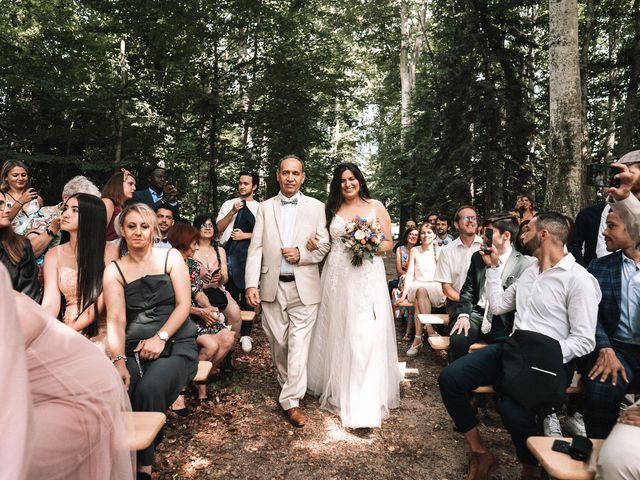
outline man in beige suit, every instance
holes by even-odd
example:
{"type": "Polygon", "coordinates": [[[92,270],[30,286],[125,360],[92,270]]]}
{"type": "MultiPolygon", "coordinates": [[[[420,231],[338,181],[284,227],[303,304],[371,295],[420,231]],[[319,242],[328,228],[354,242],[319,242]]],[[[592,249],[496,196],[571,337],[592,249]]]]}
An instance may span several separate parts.
{"type": "Polygon", "coordinates": [[[297,156],[289,155],[280,160],[276,176],[281,193],[259,204],[252,240],[249,247],[245,272],[246,297],[248,304],[254,307],[261,303],[263,316],[262,324],[270,343],[273,361],[277,370],[278,380],[282,388],[279,401],[291,424],[297,427],[305,426],[306,420],[299,407],[299,402],[307,390],[307,362],[310,339],[321,296],[319,264],[330,249],[330,240],[326,225],[324,204],[313,198],[304,196],[299,190],[305,179],[303,162],[297,156]],[[313,251],[307,250],[306,244],[309,239],[314,239],[319,247],[313,251]]]}

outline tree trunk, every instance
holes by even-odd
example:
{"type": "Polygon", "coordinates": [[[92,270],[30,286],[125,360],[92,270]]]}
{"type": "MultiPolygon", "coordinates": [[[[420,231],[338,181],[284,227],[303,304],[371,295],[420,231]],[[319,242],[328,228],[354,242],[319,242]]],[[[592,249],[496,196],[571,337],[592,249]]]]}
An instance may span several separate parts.
{"type": "Polygon", "coordinates": [[[634,143],[634,131],[638,120],[637,107],[637,101],[638,89],[640,82],[640,0],[635,0],[634,5],[635,33],[631,53],[632,51],[631,67],[627,91],[626,101],[623,116],[621,128],[619,148],[619,153],[624,154],[631,150],[634,143]]]}
{"type": "MultiPolygon", "coordinates": [[[[588,71],[590,46],[596,24],[595,5],[593,0],[587,0],[586,7],[586,22],[585,29],[580,47],[580,76],[581,84],[582,137],[581,154],[582,164],[585,165],[591,162],[592,151],[589,134],[589,125],[587,120],[588,106],[588,71]]],[[[582,204],[589,204],[595,202],[595,190],[591,188],[584,188],[582,191],[582,204]]]]}
{"type": "Polygon", "coordinates": [[[582,177],[583,167],[581,151],[582,141],[582,121],[578,42],[578,17],[577,0],[550,0],[549,5],[550,31],[549,70],[550,84],[550,107],[549,155],[547,167],[546,209],[558,211],[574,218],[583,204],[582,197],[582,177]]]}
{"type": "Polygon", "coordinates": [[[607,130],[605,142],[605,160],[610,163],[613,159],[615,138],[617,103],[618,103],[616,87],[617,81],[615,69],[617,65],[617,54],[616,27],[612,21],[609,30],[609,56],[610,66],[608,76],[609,81],[608,90],[609,88],[607,111],[607,130]]]}
{"type": "Polygon", "coordinates": [[[120,166],[122,157],[123,137],[125,111],[125,101],[124,99],[126,83],[126,45],[125,40],[123,37],[120,41],[120,54],[119,61],[121,80],[120,102],[116,114],[116,133],[115,156],[115,164],[120,166]]]}

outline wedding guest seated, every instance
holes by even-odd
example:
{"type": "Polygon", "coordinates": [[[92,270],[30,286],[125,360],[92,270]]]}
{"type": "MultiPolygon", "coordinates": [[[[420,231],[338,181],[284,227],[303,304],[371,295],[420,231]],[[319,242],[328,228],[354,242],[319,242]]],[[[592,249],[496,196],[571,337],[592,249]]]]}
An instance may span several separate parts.
{"type": "MultiPolygon", "coordinates": [[[[451,362],[467,354],[470,346],[477,341],[492,343],[503,341],[510,335],[513,327],[514,311],[494,316],[489,312],[489,307],[485,290],[486,286],[486,266],[479,251],[472,255],[470,264],[465,282],[460,293],[460,302],[456,310],[457,320],[451,329],[450,338],[449,358],[451,362]]],[[[509,213],[492,215],[488,218],[483,227],[493,229],[492,240],[500,259],[498,270],[500,274],[502,288],[506,289],[517,280],[520,276],[530,265],[530,261],[512,247],[518,231],[519,225],[517,217],[509,213]]]]}
{"type": "Polygon", "coordinates": [[[640,476],[640,452],[638,448],[640,444],[640,399],[621,414],[618,421],[602,446],[597,463],[596,480],[637,480],[640,476]]]}
{"type": "Polygon", "coordinates": [[[60,218],[62,214],[64,205],[69,198],[79,193],[83,193],[93,195],[99,198],[101,195],[99,189],[89,180],[83,176],[75,176],[65,184],[62,191],[62,202],[56,205],[42,207],[32,218],[27,227],[26,237],[30,240],[36,259],[36,264],[40,266],[44,264],[44,257],[47,250],[60,244],[61,237],[60,232],[60,218]]]}
{"type": "MultiPolygon", "coordinates": [[[[219,320],[218,309],[210,304],[208,297],[203,291],[203,281],[201,277],[201,268],[199,263],[192,258],[198,250],[200,233],[196,228],[186,224],[177,224],[169,231],[169,241],[182,255],[188,268],[191,285],[191,302],[190,315],[197,327],[196,340],[199,347],[199,360],[211,361],[215,367],[221,363],[229,351],[233,349],[235,342],[234,334],[226,328],[225,324],[219,320]]],[[[198,384],[199,394],[199,400],[206,400],[206,384],[198,384]]]]}
{"type": "Polygon", "coordinates": [[[436,223],[436,227],[435,231],[437,236],[435,240],[438,246],[442,247],[454,241],[454,237],[450,234],[450,230],[449,219],[445,216],[439,214],[436,223]]]}
{"type": "MultiPolygon", "coordinates": [[[[409,263],[404,285],[401,301],[407,299],[414,303],[414,322],[415,330],[414,341],[407,352],[407,356],[416,356],[423,345],[422,338],[423,327],[418,317],[419,314],[430,314],[433,308],[443,306],[446,300],[440,282],[433,281],[440,254],[440,249],[434,241],[436,235],[428,222],[420,226],[420,246],[413,247],[410,252],[409,263]]],[[[432,325],[426,325],[425,327],[429,336],[438,336],[432,325]]]]}
{"type": "Polygon", "coordinates": [[[4,201],[13,230],[20,235],[24,235],[27,231],[29,221],[43,205],[43,200],[38,194],[37,190],[32,186],[32,182],[27,165],[18,160],[7,160],[0,170],[0,190],[4,195],[4,201]]]}
{"type": "Polygon", "coordinates": [[[173,247],[168,240],[168,233],[175,223],[173,212],[170,205],[165,203],[160,203],[153,209],[156,213],[160,235],[155,240],[155,247],[164,249],[173,247]]]}
{"type": "MultiPolygon", "coordinates": [[[[403,232],[402,237],[403,239],[405,234],[406,236],[406,231],[412,228],[414,229],[417,228],[417,224],[415,220],[411,219],[410,219],[405,222],[404,233],[403,232]]],[[[403,240],[401,239],[396,242],[396,243],[393,248],[394,253],[403,243],[403,240]]]]}
{"type": "Polygon", "coordinates": [[[102,293],[103,287],[102,283],[105,265],[119,257],[116,245],[106,243],[106,209],[99,197],[81,193],[71,197],[65,202],[59,228],[69,234],[69,241],[50,250],[45,257],[44,272],[44,293],[42,305],[53,317],[58,317],[61,309],[61,295],[65,301],[62,318],[63,322],[93,341],[104,351],[106,347],[106,328],[105,305],[102,293]]]}
{"type": "Polygon", "coordinates": [[[118,172],[114,173],[108,180],[103,187],[101,191],[102,200],[106,206],[107,229],[106,235],[107,241],[113,241],[119,238],[115,228],[115,221],[117,216],[121,212],[128,200],[130,200],[136,190],[136,178],[127,170],[123,168],[118,172]]]}
{"type": "Polygon", "coordinates": [[[575,219],[572,240],[569,246],[569,250],[574,256],[578,262],[586,268],[592,260],[608,254],[602,233],[605,227],[606,218],[611,208],[604,201],[600,203],[586,207],[579,212],[575,219]]]}
{"type": "Polygon", "coordinates": [[[596,349],[589,357],[584,366],[586,392],[584,398],[585,404],[584,419],[588,438],[606,438],[616,423],[621,402],[631,383],[640,376],[640,331],[636,326],[640,310],[638,302],[640,295],[640,254],[627,232],[623,223],[616,213],[610,212],[607,216],[604,234],[607,250],[615,253],[593,260],[590,264],[588,270],[597,280],[602,292],[602,298],[598,310],[598,320],[596,328],[596,349]]]}
{"type": "Polygon", "coordinates": [[[27,238],[14,232],[11,225],[10,212],[6,206],[4,193],[0,193],[0,261],[8,270],[11,280],[14,289],[25,294],[38,302],[41,300],[41,290],[38,278],[38,274],[31,245],[27,238]]]}
{"type": "MultiPolygon", "coordinates": [[[[413,337],[411,333],[414,327],[413,321],[414,313],[414,307],[401,306],[397,305],[401,300],[405,282],[405,277],[409,264],[410,251],[419,243],[419,230],[415,227],[411,227],[406,230],[402,240],[402,244],[396,251],[396,271],[399,277],[395,281],[396,285],[392,291],[392,299],[394,306],[394,315],[396,320],[401,319],[406,319],[406,333],[403,339],[406,341],[411,341],[413,337]]],[[[391,288],[393,280],[388,283],[391,288]]]]}
{"type": "Polygon", "coordinates": [[[438,214],[436,213],[430,212],[426,217],[426,223],[430,224],[433,231],[434,231],[435,233],[437,224],[438,214]]]}
{"type": "MultiPolygon", "coordinates": [[[[483,260],[490,267],[486,273],[486,292],[490,311],[494,316],[516,310],[513,336],[521,330],[541,334],[548,338],[544,352],[558,354],[558,365],[552,365],[559,372],[564,371],[565,378],[570,381],[573,375],[573,360],[591,352],[594,348],[597,305],[601,297],[597,281],[564,250],[568,235],[568,227],[563,215],[552,212],[535,216],[523,230],[523,243],[536,259],[514,284],[503,290],[498,268],[500,261],[496,246],[492,247],[490,255],[483,253],[483,260]]],[[[469,355],[465,355],[449,365],[441,372],[438,383],[444,403],[458,431],[462,432],[470,451],[468,480],[485,479],[497,468],[497,460],[482,442],[475,413],[470,402],[471,392],[480,385],[493,385],[503,374],[505,342],[492,344],[469,355]]],[[[518,458],[523,465],[521,479],[526,480],[541,478],[536,459],[526,446],[527,437],[538,434],[537,414],[509,395],[499,397],[501,415],[515,447],[518,458]]],[[[551,375],[544,371],[536,372],[521,372],[530,383],[537,379],[531,375],[540,375],[553,386],[551,375]]],[[[521,346],[510,351],[523,351],[521,346]]],[[[556,378],[559,373],[551,372],[556,378]]]]}
{"type": "Polygon", "coordinates": [[[434,279],[436,281],[442,283],[442,289],[447,298],[447,310],[451,317],[451,323],[455,322],[454,313],[460,300],[460,291],[465,281],[472,254],[480,249],[482,238],[475,233],[478,227],[478,217],[474,208],[470,206],[461,206],[454,216],[454,225],[459,233],[459,237],[442,249],[434,279]]]}
{"type": "MultiPolygon", "coordinates": [[[[126,206],[119,217],[119,227],[123,237],[122,245],[127,253],[106,267],[103,284],[107,314],[108,346],[114,364],[124,383],[128,387],[133,410],[165,412],[196,374],[198,365],[195,324],[189,319],[190,301],[190,282],[187,266],[178,251],[173,249],[153,249],[153,239],[159,233],[155,214],[151,208],[141,203],[126,206]]],[[[156,445],[161,441],[162,435],[161,431],[154,442],[147,448],[138,452],[137,457],[138,479],[150,479],[156,445]]]]}
{"type": "Polygon", "coordinates": [[[199,247],[192,258],[199,263],[202,274],[204,292],[207,296],[212,306],[216,307],[223,312],[227,322],[231,327],[232,332],[238,337],[240,332],[241,320],[241,311],[238,304],[224,286],[228,279],[226,251],[217,244],[216,238],[218,234],[214,216],[210,214],[202,214],[195,217],[193,224],[195,228],[199,230],[199,247]]]}
{"type": "Polygon", "coordinates": [[[134,476],[134,466],[127,442],[130,432],[124,422],[123,412],[130,409],[128,398],[116,371],[109,362],[108,358],[84,338],[59,322],[31,299],[11,290],[6,269],[0,265],[0,334],[2,341],[0,352],[0,389],[3,393],[5,414],[0,415],[0,428],[2,439],[0,477],[13,480],[131,480],[134,476]]]}

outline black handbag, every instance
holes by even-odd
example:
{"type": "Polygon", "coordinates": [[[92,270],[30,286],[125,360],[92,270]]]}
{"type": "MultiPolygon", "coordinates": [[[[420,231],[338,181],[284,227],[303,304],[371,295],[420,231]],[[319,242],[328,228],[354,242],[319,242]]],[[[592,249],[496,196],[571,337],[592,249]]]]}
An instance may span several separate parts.
{"type": "Polygon", "coordinates": [[[536,413],[548,413],[558,410],[564,401],[567,378],[561,348],[558,341],[541,333],[523,330],[516,330],[505,343],[502,356],[502,376],[496,384],[496,391],[511,398],[527,410],[536,413]]]}
{"type": "Polygon", "coordinates": [[[225,291],[220,288],[207,288],[203,290],[207,296],[211,305],[217,308],[222,311],[226,309],[228,304],[228,299],[225,291]]]}

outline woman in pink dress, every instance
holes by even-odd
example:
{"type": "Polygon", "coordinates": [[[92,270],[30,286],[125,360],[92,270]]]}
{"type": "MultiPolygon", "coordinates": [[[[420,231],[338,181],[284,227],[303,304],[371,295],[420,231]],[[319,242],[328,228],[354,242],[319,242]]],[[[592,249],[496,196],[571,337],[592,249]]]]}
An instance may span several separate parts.
{"type": "MultiPolygon", "coordinates": [[[[113,480],[132,479],[134,475],[134,461],[127,445],[128,431],[122,412],[130,410],[127,396],[118,373],[106,356],[97,349],[85,338],[63,325],[27,296],[12,291],[5,268],[0,266],[0,294],[3,299],[1,323],[14,325],[14,332],[21,332],[27,372],[26,378],[20,371],[20,356],[17,357],[18,374],[9,378],[9,385],[1,376],[3,392],[18,391],[22,397],[21,408],[11,412],[18,429],[1,429],[10,451],[17,454],[9,460],[8,470],[18,472],[16,478],[21,475],[30,480],[113,480]],[[25,436],[25,415],[27,428],[25,436]]],[[[15,339],[3,338],[3,345],[16,347],[15,339]]]]}
{"type": "Polygon", "coordinates": [[[65,304],[63,319],[64,323],[91,339],[104,351],[106,344],[106,326],[105,307],[102,292],[102,282],[105,264],[118,258],[118,251],[115,245],[106,243],[106,212],[103,202],[95,196],[81,193],[70,197],[64,204],[60,225],[61,230],[69,233],[69,241],[52,249],[46,254],[44,268],[45,285],[42,306],[55,317],[59,315],[61,307],[61,294],[64,298],[65,304]]]}

